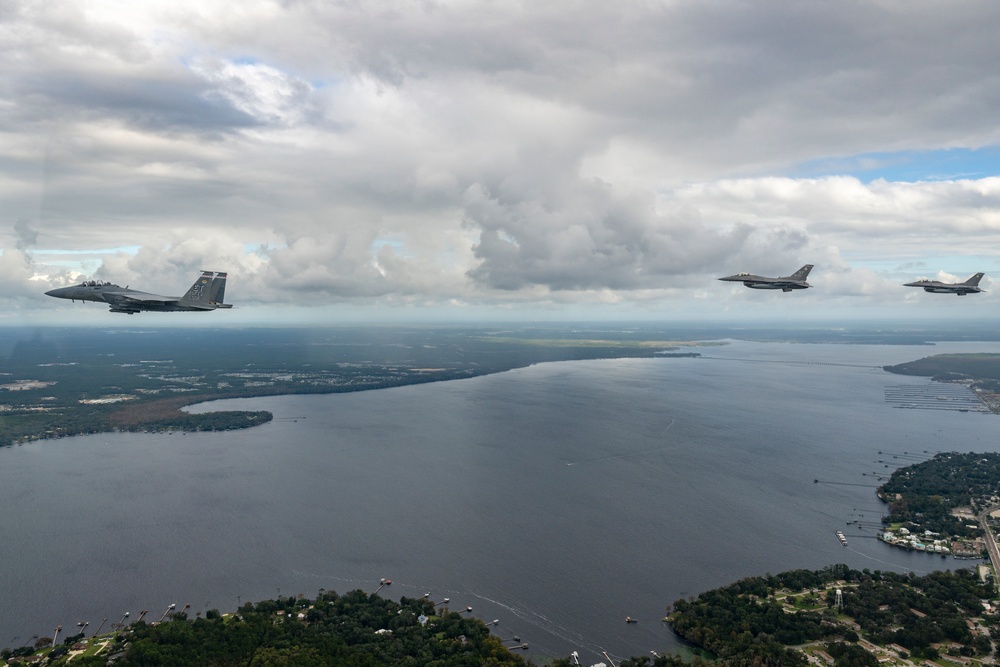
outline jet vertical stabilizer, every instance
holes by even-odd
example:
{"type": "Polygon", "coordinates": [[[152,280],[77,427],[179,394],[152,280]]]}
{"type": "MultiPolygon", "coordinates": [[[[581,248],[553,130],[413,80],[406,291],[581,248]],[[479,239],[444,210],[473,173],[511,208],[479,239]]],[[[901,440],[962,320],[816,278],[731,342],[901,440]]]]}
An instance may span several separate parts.
{"type": "Polygon", "coordinates": [[[788,277],[789,280],[796,281],[806,281],[808,276],[812,269],[814,265],[809,264],[805,265],[788,277]]]}
{"type": "Polygon", "coordinates": [[[975,274],[965,281],[964,284],[967,285],[978,287],[980,280],[984,277],[984,273],[980,272],[975,274]]]}
{"type": "Polygon", "coordinates": [[[213,279],[209,293],[209,299],[212,304],[219,308],[232,308],[231,304],[225,304],[224,299],[227,276],[227,272],[218,272],[213,279]]]}
{"type": "Polygon", "coordinates": [[[184,295],[181,300],[185,302],[205,303],[206,304],[210,302],[211,290],[211,286],[213,278],[213,272],[203,270],[201,277],[195,281],[195,282],[184,295]]]}

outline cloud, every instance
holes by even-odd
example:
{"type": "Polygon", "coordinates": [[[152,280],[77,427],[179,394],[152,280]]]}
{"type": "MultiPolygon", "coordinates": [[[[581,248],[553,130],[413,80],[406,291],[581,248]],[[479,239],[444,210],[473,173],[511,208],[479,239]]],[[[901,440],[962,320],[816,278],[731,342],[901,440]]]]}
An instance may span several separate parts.
{"type": "Polygon", "coordinates": [[[916,270],[957,272],[1000,269],[989,257],[1000,227],[1000,176],[907,183],[859,180],[848,175],[797,178],[801,164],[855,164],[854,157],[1000,145],[995,115],[1000,89],[993,67],[1000,54],[993,30],[1000,6],[981,0],[945,7],[929,1],[834,4],[761,2],[707,3],[521,3],[398,1],[379,3],[174,1],[139,3],[11,0],[0,11],[0,212],[0,244],[12,278],[50,283],[92,276],[151,289],[181,289],[201,268],[231,271],[233,295],[262,310],[282,303],[357,304],[546,308],[553,304],[634,312],[654,304],[697,315],[706,302],[736,308],[754,296],[713,283],[714,278],[741,270],[778,275],[810,262],[826,294],[884,311],[887,289],[916,270]]]}
{"type": "Polygon", "coordinates": [[[24,251],[28,250],[37,243],[38,233],[32,229],[30,221],[23,219],[18,219],[14,224],[15,241],[14,245],[17,250],[24,251]]]}
{"type": "Polygon", "coordinates": [[[202,93],[201,97],[209,101],[218,100],[262,124],[292,125],[305,121],[316,112],[313,101],[314,89],[308,82],[267,65],[255,63],[238,63],[227,61],[196,61],[190,68],[212,85],[212,89],[202,93]]]}
{"type": "Polygon", "coordinates": [[[574,183],[569,191],[547,193],[542,197],[526,197],[506,191],[495,195],[478,183],[466,192],[466,224],[480,230],[480,240],[473,250],[480,264],[468,273],[474,280],[494,288],[512,290],[540,284],[552,290],[637,289],[662,285],[674,276],[700,272],[732,256],[752,231],[743,224],[719,233],[705,227],[696,209],[690,208],[670,214],[657,214],[652,197],[618,198],[604,183],[574,183]]]}

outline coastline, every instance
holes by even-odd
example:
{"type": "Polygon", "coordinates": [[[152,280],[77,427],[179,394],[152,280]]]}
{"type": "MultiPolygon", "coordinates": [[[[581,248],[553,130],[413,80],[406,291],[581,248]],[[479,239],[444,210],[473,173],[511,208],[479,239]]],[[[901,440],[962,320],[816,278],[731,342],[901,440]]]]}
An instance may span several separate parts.
{"type": "Polygon", "coordinates": [[[233,411],[212,413],[190,412],[189,406],[220,400],[274,396],[345,393],[483,376],[550,361],[591,360],[609,358],[659,358],[700,356],[697,348],[725,343],[696,340],[667,340],[654,336],[634,338],[576,337],[528,330],[523,337],[471,328],[463,330],[325,332],[317,341],[292,331],[217,332],[216,338],[228,348],[223,352],[186,344],[183,339],[152,332],[124,336],[114,332],[84,332],[70,345],[65,342],[76,335],[15,345],[4,393],[0,391],[0,445],[10,445],[87,434],[122,432],[193,432],[243,429],[269,422],[274,416],[264,412],[233,411]]]}

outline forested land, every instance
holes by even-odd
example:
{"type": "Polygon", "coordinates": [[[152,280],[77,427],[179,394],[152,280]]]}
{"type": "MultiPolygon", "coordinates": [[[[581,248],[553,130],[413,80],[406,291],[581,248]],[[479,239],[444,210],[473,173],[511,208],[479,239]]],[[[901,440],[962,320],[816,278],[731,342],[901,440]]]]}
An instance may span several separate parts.
{"type": "Polygon", "coordinates": [[[270,413],[237,411],[191,414],[180,411],[185,406],[210,400],[291,394],[347,392],[472,377],[547,361],[631,357],[698,356],[690,344],[659,340],[656,331],[639,334],[631,330],[614,331],[511,329],[498,331],[481,327],[411,328],[370,327],[329,329],[0,329],[0,445],[35,439],[120,430],[224,430],[253,426],[272,419],[270,413]]]}
{"type": "Polygon", "coordinates": [[[969,537],[979,533],[978,528],[969,528],[970,520],[957,518],[951,513],[954,508],[966,506],[979,510],[994,497],[1000,496],[1000,453],[968,453],[948,452],[938,454],[928,460],[898,469],[892,473],[888,481],[877,489],[877,494],[889,505],[889,513],[882,518],[885,524],[902,524],[911,530],[929,530],[941,534],[969,537]]]}
{"type": "Polygon", "coordinates": [[[433,665],[443,667],[515,666],[529,664],[520,656],[507,649],[481,620],[438,609],[428,600],[402,598],[398,603],[357,590],[342,596],[332,592],[321,592],[315,601],[290,597],[245,604],[235,614],[224,616],[213,610],[193,620],[180,613],[165,623],[136,623],[116,635],[107,649],[99,654],[70,657],[67,650],[49,664],[94,667],[113,664],[119,667],[261,667],[382,666],[433,665]]]}
{"type": "Polygon", "coordinates": [[[936,355],[901,364],[884,366],[885,370],[897,374],[930,377],[938,381],[973,381],[974,386],[993,387],[1000,386],[1000,354],[984,353],[956,353],[936,355]]]}
{"type": "MultiPolygon", "coordinates": [[[[806,666],[808,652],[824,651],[835,659],[835,667],[879,664],[876,655],[861,644],[863,640],[882,647],[896,645],[914,659],[937,659],[943,655],[984,658],[991,655],[1000,617],[985,610],[983,603],[993,592],[970,570],[931,573],[925,576],[853,569],[841,564],[814,571],[799,570],[750,578],[673,603],[667,619],[679,636],[705,652],[706,657],[683,657],[679,655],[637,656],[621,662],[619,667],[744,666],[806,666]],[[841,592],[838,609],[836,590],[841,592]]],[[[321,590],[315,601],[293,597],[243,604],[235,614],[222,615],[214,609],[192,620],[180,612],[164,623],[138,622],[113,635],[94,639],[95,646],[107,642],[99,654],[70,655],[70,646],[81,638],[69,637],[64,645],[44,651],[48,664],[84,667],[235,666],[259,667],[340,665],[373,667],[394,665],[475,666],[528,665],[532,662],[511,651],[482,621],[442,608],[425,599],[402,598],[396,602],[357,590],[345,595],[321,590]]],[[[574,662],[568,657],[551,661],[552,667],[569,667],[574,662]]],[[[2,658],[27,652],[4,650],[2,658]]]]}
{"type": "Polygon", "coordinates": [[[992,650],[989,632],[974,635],[965,620],[976,618],[995,634],[1000,617],[984,615],[982,600],[992,597],[992,588],[980,582],[972,571],[937,572],[921,577],[903,574],[851,569],[843,564],[816,571],[802,570],[750,578],[699,595],[697,599],[676,601],[668,618],[677,633],[691,643],[713,654],[725,665],[807,665],[806,654],[789,646],[819,645],[836,659],[836,665],[877,665],[877,657],[856,644],[862,637],[877,645],[897,644],[909,651],[911,657],[935,659],[942,653],[964,656],[985,656],[992,650]],[[836,590],[841,589],[842,608],[836,609],[836,590]]]}

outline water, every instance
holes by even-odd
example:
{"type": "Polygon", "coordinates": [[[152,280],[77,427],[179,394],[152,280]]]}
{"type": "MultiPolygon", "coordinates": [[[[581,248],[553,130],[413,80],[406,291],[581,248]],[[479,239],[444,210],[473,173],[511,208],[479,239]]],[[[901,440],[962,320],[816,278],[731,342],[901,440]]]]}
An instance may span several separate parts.
{"type": "Polygon", "coordinates": [[[18,646],[60,624],[114,622],[147,608],[155,621],[171,603],[232,611],[241,601],[327,590],[375,589],[381,576],[394,579],[382,595],[451,599],[450,609],[472,608],[501,637],[521,636],[536,659],[578,651],[586,665],[601,659],[602,648],[615,658],[674,650],[680,646],[661,618],[670,602],[746,576],[843,562],[857,568],[927,571],[969,563],[891,549],[846,521],[878,518],[873,472],[889,473],[877,452],[1000,451],[1000,416],[891,407],[885,400],[885,388],[929,381],[884,373],[879,367],[946,351],[996,351],[996,344],[960,343],[929,347],[732,343],[694,359],[617,360],[552,363],[474,379],[352,394],[245,399],[202,406],[272,410],[274,422],[248,431],[216,434],[104,434],[0,448],[0,646],[18,646]],[[849,536],[845,549],[833,534],[839,528],[849,536]]]}

